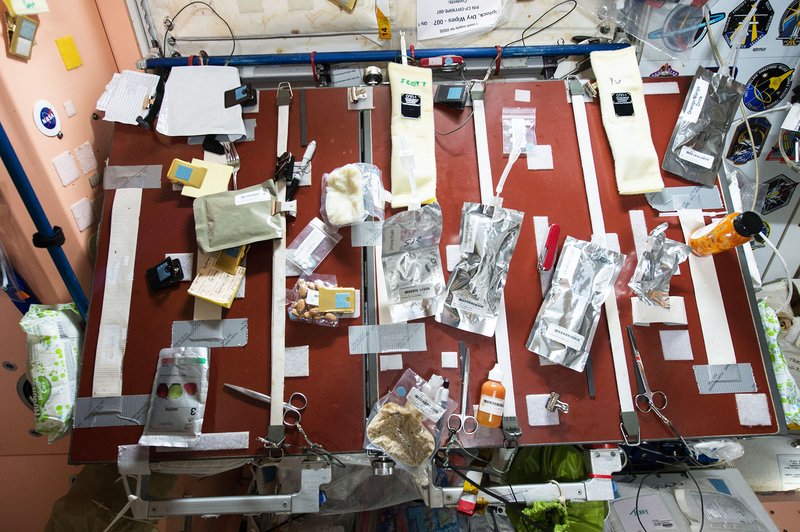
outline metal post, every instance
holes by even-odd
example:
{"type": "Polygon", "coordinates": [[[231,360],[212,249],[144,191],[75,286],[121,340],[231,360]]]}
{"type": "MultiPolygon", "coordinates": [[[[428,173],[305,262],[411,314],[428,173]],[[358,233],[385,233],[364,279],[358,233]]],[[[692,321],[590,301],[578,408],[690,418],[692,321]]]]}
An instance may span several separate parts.
{"type": "Polygon", "coordinates": [[[10,176],[38,231],[36,239],[42,241],[52,241],[46,247],[70,294],[80,314],[85,320],[88,309],[88,301],[62,248],[63,240],[63,234],[58,226],[54,229],[47,217],[29,180],[1,123],[0,124],[0,156],[10,176]]]}

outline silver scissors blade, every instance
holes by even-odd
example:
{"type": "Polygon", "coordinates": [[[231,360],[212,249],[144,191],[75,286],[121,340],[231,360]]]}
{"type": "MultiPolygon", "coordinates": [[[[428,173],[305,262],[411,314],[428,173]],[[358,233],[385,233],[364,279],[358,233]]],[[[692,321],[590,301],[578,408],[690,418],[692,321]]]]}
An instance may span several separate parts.
{"type": "Polygon", "coordinates": [[[234,391],[251,398],[268,404],[271,403],[271,397],[267,395],[250,389],[235,385],[231,384],[225,383],[224,388],[234,391]]]}

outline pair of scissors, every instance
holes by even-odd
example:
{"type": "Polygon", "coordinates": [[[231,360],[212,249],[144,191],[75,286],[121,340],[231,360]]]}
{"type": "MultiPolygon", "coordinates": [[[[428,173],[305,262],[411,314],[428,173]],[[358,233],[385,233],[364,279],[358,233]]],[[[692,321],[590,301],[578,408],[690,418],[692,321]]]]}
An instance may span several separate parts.
{"type": "Polygon", "coordinates": [[[468,434],[473,434],[477,431],[478,425],[477,420],[474,416],[466,414],[466,410],[468,401],[469,379],[469,350],[462,340],[459,344],[459,355],[461,367],[461,409],[459,414],[453,413],[448,418],[447,426],[451,434],[451,438],[455,437],[456,433],[461,432],[468,434]]]}
{"type": "MultiPolygon", "coordinates": [[[[294,427],[298,426],[301,420],[301,413],[306,409],[308,402],[307,398],[303,393],[295,392],[289,396],[289,401],[283,403],[283,411],[284,409],[283,422],[286,427],[294,427]]],[[[241,394],[245,396],[267,404],[271,404],[271,397],[265,394],[243,387],[231,384],[225,383],[224,388],[241,394]]]]}

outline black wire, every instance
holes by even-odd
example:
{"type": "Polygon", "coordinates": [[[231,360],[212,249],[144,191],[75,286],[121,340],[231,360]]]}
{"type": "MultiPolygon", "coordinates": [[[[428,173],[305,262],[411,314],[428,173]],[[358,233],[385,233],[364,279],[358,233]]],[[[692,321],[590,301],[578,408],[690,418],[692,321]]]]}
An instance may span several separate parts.
{"type": "MultiPolygon", "coordinates": [[[[173,24],[179,15],[187,8],[196,4],[201,4],[209,8],[215,16],[221,20],[225,25],[230,33],[232,44],[232,48],[228,58],[225,64],[227,66],[234,54],[236,47],[236,38],[229,23],[209,4],[207,2],[199,0],[195,0],[186,4],[178,10],[176,14],[171,17],[173,24]]],[[[165,32],[163,43],[163,50],[166,55],[166,41],[169,30],[165,32]]]]}
{"type": "Polygon", "coordinates": [[[266,530],[265,532],[272,532],[279,529],[288,524],[294,520],[302,516],[304,514],[296,514],[294,515],[293,515],[283,522],[266,530]]]}
{"type": "MultiPolygon", "coordinates": [[[[634,510],[639,524],[643,531],[648,532],[641,520],[639,510],[639,500],[642,487],[647,478],[658,473],[656,472],[651,472],[646,474],[641,479],[636,494],[634,510]]],[[[695,485],[698,491],[701,517],[701,523],[699,532],[703,532],[705,520],[704,509],[704,502],[702,492],[695,478],[691,473],[690,469],[686,467],[685,473],[689,476],[695,485]]]]}

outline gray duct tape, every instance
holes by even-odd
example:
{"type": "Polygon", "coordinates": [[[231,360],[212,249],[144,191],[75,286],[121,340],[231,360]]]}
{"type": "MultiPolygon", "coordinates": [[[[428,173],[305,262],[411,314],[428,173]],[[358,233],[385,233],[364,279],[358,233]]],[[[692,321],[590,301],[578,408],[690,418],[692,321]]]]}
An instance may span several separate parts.
{"type": "Polygon", "coordinates": [[[351,226],[351,243],[352,247],[371,247],[381,243],[383,221],[365,221],[351,226]]]}
{"type": "Polygon", "coordinates": [[[756,392],[757,388],[752,368],[749,363],[739,363],[737,364],[697,365],[693,366],[695,376],[700,394],[716,394],[737,393],[756,392]]]}
{"type": "Polygon", "coordinates": [[[245,317],[235,319],[203,320],[181,321],[174,321],[172,325],[172,347],[208,347],[212,348],[227,347],[238,347],[246,345],[248,340],[248,321],[245,317]]]}
{"type": "Polygon", "coordinates": [[[401,323],[402,324],[354,326],[348,328],[350,354],[360,354],[394,352],[424,351],[427,349],[426,342],[425,328],[424,324],[418,323],[413,324],[401,323]]]}
{"type": "Polygon", "coordinates": [[[74,428],[85,428],[115,426],[121,426],[144,425],[150,398],[149,394],[109,397],[77,397],[73,424],[74,428]]]}
{"type": "Polygon", "coordinates": [[[659,192],[645,194],[646,200],[652,207],[661,212],[667,212],[685,209],[718,209],[723,207],[718,187],[716,185],[712,187],[696,186],[690,186],[668,187],[659,192]]]}
{"type": "Polygon", "coordinates": [[[107,166],[103,172],[103,186],[104,190],[118,189],[123,188],[136,188],[157,189],[161,187],[161,178],[163,170],[163,165],[132,165],[130,166],[107,166]]]}

